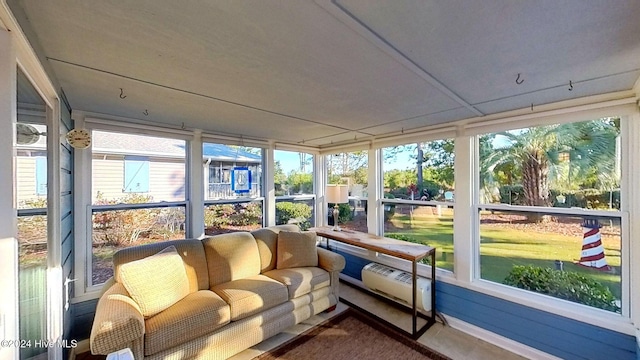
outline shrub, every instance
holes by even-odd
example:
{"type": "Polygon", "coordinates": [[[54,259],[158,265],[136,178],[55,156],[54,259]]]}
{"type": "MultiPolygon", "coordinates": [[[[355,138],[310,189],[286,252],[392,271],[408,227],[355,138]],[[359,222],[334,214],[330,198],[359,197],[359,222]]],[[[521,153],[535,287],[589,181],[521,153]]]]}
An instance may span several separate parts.
{"type": "Polygon", "coordinates": [[[208,206],[205,210],[204,216],[205,226],[208,227],[220,228],[232,224],[231,216],[235,213],[235,208],[233,204],[219,204],[208,206]]]}
{"type": "Polygon", "coordinates": [[[500,198],[500,202],[502,203],[514,205],[524,205],[524,198],[525,200],[523,185],[504,185],[499,187],[500,198]]]}
{"type": "Polygon", "coordinates": [[[621,309],[617,304],[614,296],[609,288],[590,278],[579,273],[532,266],[514,266],[507,277],[503,281],[504,284],[540,293],[602,309],[619,313],[621,309]]]}
{"type": "MultiPolygon", "coordinates": [[[[107,245],[119,246],[136,242],[140,235],[151,230],[156,223],[160,213],[160,209],[134,209],[130,210],[112,210],[93,213],[94,240],[100,243],[107,245]]],[[[138,204],[151,202],[152,198],[150,196],[138,194],[130,194],[120,199],[106,200],[99,192],[95,204],[98,205],[105,205],[122,203],[127,204],[138,204]]]]}
{"type": "Polygon", "coordinates": [[[428,195],[428,199],[433,199],[437,198],[440,194],[440,192],[441,186],[435,182],[430,180],[424,180],[422,186],[423,192],[420,196],[424,195],[425,191],[428,195]]]}
{"type": "Polygon", "coordinates": [[[258,225],[262,224],[262,208],[260,203],[239,203],[235,204],[218,204],[208,206],[205,210],[204,219],[206,227],[219,228],[224,228],[232,226],[239,226],[258,225]]]}
{"type": "Polygon", "coordinates": [[[310,219],[312,211],[312,208],[306,204],[302,203],[284,202],[277,202],[276,205],[276,224],[287,224],[291,220],[296,220],[301,229],[304,230],[308,229],[310,226],[310,219]]]}
{"type": "MultiPolygon", "coordinates": [[[[394,204],[385,204],[384,207],[384,221],[388,221],[395,215],[396,205],[394,204]]],[[[384,193],[384,198],[389,199],[394,199],[395,197],[393,194],[389,193],[384,193]]]]}
{"type": "Polygon", "coordinates": [[[560,191],[551,190],[551,197],[553,200],[553,206],[558,207],[576,207],[594,209],[608,209],[611,201],[611,207],[618,209],[620,208],[620,190],[618,189],[611,191],[595,189],[583,189],[579,190],[560,191]]]}
{"type": "Polygon", "coordinates": [[[239,203],[235,205],[235,213],[231,216],[232,224],[238,226],[258,225],[262,225],[262,208],[261,203],[251,202],[249,203],[239,203]]]}
{"type": "MultiPolygon", "coordinates": [[[[397,233],[392,233],[390,234],[385,234],[385,237],[391,238],[395,239],[409,242],[414,243],[428,245],[413,237],[405,234],[397,233]]],[[[428,257],[426,257],[419,261],[419,263],[430,265],[430,261],[428,257]]]]}
{"type": "MultiPolygon", "coordinates": [[[[339,224],[343,224],[352,220],[354,216],[354,210],[349,203],[344,204],[338,204],[339,213],[338,218],[339,224]]],[[[327,213],[328,217],[328,225],[333,225],[333,209],[336,204],[328,203],[329,208],[327,213]]]]}

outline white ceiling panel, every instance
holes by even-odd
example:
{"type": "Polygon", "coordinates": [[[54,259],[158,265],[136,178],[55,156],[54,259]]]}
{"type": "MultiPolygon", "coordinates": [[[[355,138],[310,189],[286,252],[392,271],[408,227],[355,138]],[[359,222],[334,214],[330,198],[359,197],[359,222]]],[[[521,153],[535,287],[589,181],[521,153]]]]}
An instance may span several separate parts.
{"type": "Polygon", "coordinates": [[[598,79],[582,82],[561,84],[549,89],[518,95],[510,96],[503,99],[499,99],[481,104],[476,104],[475,107],[488,114],[529,107],[533,104],[535,109],[537,105],[583,97],[616,91],[627,90],[633,87],[634,83],[633,79],[637,79],[640,75],[640,70],[636,70],[628,73],[608,76],[598,79]]]}
{"type": "Polygon", "coordinates": [[[116,3],[112,2],[23,1],[24,6],[51,62],[63,62],[78,68],[89,67],[98,71],[204,95],[275,112],[332,124],[360,127],[428,112],[442,111],[458,106],[454,102],[361,38],[311,2],[230,2],[192,3],[145,1],[116,3]]]}
{"type": "Polygon", "coordinates": [[[305,134],[329,135],[337,132],[335,128],[325,125],[303,121],[241,107],[235,105],[161,88],[148,92],[149,86],[135,81],[105,77],[88,70],[70,69],[63,65],[54,65],[54,70],[64,78],[73,80],[63,80],[61,85],[68,90],[66,94],[70,101],[70,105],[75,108],[79,103],[95,112],[163,124],[183,125],[187,128],[196,128],[220,134],[243,136],[263,139],[267,134],[274,140],[292,142],[302,141],[305,134]],[[67,72],[87,72],[79,76],[67,76],[67,72]],[[124,99],[120,99],[120,89],[113,86],[120,86],[127,90],[123,92],[124,99]],[[239,131],[238,123],[249,124],[239,131]]]}
{"type": "Polygon", "coordinates": [[[338,4],[364,24],[374,33],[383,38],[454,92],[470,103],[475,104],[524,93],[548,88],[559,83],[585,81],[623,72],[640,69],[640,2],[636,0],[605,1],[557,0],[533,1],[468,1],[462,0],[442,1],[406,0],[401,2],[390,0],[361,1],[355,0],[338,0],[338,4]],[[521,86],[515,83],[518,72],[525,81],[521,86]]]}
{"type": "Polygon", "coordinates": [[[263,139],[322,146],[505,111],[590,95],[630,89],[640,74],[640,0],[597,1],[425,0],[384,0],[228,1],[182,2],[163,0],[84,1],[80,0],[7,0],[11,9],[51,66],[73,109],[174,124],[232,135],[245,135],[263,139]],[[570,92],[562,87],[571,81],[575,88],[570,92]],[[128,98],[119,99],[120,87],[128,98]],[[518,74],[524,82],[516,84],[518,74]]]}
{"type": "Polygon", "coordinates": [[[459,120],[474,117],[474,114],[469,111],[468,109],[460,107],[460,108],[450,110],[434,114],[426,115],[404,120],[399,122],[395,122],[390,124],[380,125],[361,130],[376,135],[382,135],[397,132],[402,132],[414,129],[424,128],[424,127],[446,123],[455,120],[459,120]]]}

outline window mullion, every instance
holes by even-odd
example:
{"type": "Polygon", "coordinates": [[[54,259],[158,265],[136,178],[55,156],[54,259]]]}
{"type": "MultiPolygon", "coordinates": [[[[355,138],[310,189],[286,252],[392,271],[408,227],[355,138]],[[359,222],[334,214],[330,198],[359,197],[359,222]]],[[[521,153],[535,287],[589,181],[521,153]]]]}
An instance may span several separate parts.
{"type": "Polygon", "coordinates": [[[476,244],[475,228],[477,228],[477,217],[474,210],[475,176],[474,165],[475,154],[474,137],[465,135],[455,137],[455,152],[454,175],[456,183],[455,206],[453,227],[454,229],[454,272],[457,279],[464,283],[470,283],[474,277],[474,269],[477,265],[479,259],[476,244]]]}

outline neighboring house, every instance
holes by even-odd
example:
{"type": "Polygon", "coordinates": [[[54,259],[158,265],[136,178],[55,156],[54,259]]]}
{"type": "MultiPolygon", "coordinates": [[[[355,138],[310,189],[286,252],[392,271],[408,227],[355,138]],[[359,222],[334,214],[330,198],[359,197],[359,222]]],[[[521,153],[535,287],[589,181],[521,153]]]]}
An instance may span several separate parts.
{"type": "MultiPolygon", "coordinates": [[[[131,194],[138,194],[151,197],[155,201],[185,201],[185,142],[178,139],[156,138],[127,134],[94,131],[92,137],[92,178],[93,183],[92,196],[94,204],[99,196],[107,200],[124,198],[131,194]]],[[[232,198],[238,195],[231,190],[231,172],[236,167],[248,167],[252,175],[252,186],[248,196],[259,196],[259,185],[261,181],[261,155],[225,145],[205,143],[203,147],[203,156],[205,195],[207,199],[219,199],[232,198]]],[[[46,139],[43,135],[35,144],[18,146],[17,159],[17,190],[19,203],[46,199],[46,139]]]]}
{"type": "MultiPolygon", "coordinates": [[[[47,196],[47,167],[46,136],[39,136],[37,141],[30,144],[16,145],[16,188],[18,208],[22,208],[45,207],[47,196]]],[[[42,133],[46,133],[46,126],[42,125],[32,124],[31,126],[42,133]]]]}
{"type": "MultiPolygon", "coordinates": [[[[134,193],[150,196],[155,201],[181,201],[185,199],[185,144],[183,140],[94,131],[92,149],[93,158],[92,173],[94,187],[92,194],[94,203],[99,192],[103,199],[121,198],[134,193]]],[[[203,147],[203,156],[205,195],[207,199],[231,198],[236,196],[231,187],[231,170],[236,167],[248,167],[253,175],[250,196],[259,195],[258,186],[260,182],[261,156],[236,148],[221,144],[206,143],[203,147]]]]}

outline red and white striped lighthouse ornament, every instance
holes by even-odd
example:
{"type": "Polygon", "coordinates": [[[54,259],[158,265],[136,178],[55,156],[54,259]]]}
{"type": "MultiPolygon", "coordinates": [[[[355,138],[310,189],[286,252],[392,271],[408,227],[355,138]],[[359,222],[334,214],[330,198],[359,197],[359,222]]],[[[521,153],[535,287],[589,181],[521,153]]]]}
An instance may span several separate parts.
{"type": "Polygon", "coordinates": [[[583,240],[581,258],[577,264],[582,266],[604,271],[611,271],[611,267],[607,263],[605,258],[604,249],[601,240],[601,235],[599,230],[600,226],[597,219],[584,219],[582,226],[583,228],[583,240]]]}

